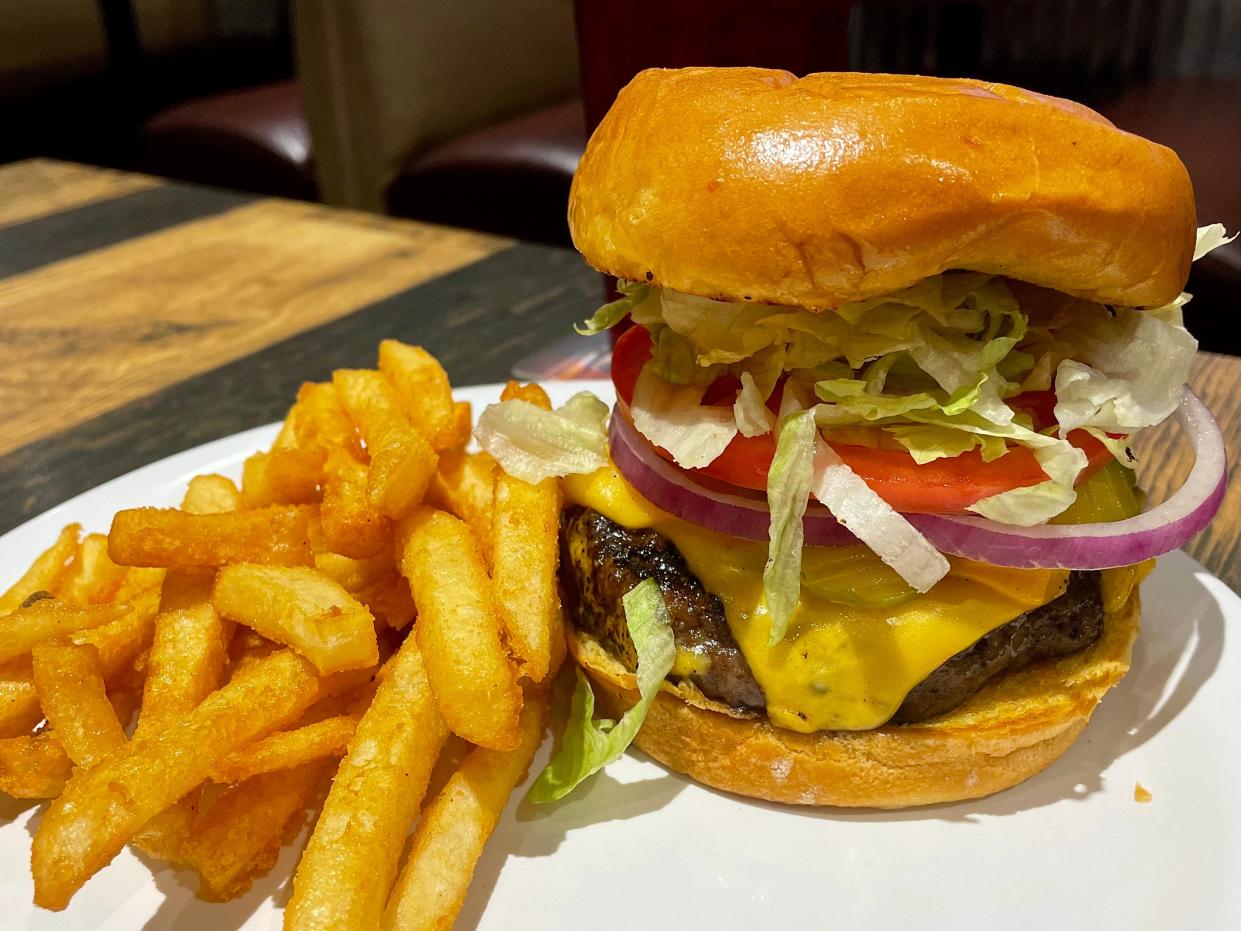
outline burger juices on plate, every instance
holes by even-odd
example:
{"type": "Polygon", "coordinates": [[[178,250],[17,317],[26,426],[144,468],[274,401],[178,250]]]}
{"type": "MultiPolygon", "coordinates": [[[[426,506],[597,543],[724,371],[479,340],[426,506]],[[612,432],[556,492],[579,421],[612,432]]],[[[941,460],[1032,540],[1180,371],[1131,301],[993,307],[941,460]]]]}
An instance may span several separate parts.
{"type": "Polygon", "coordinates": [[[507,469],[530,479],[566,475],[560,572],[580,679],[560,753],[536,783],[535,798],[560,797],[632,740],[664,765],[729,792],[796,804],[899,807],[983,796],[1022,781],[1050,764],[1079,736],[1102,695],[1126,673],[1139,619],[1138,584],[1157,556],[1179,546],[1208,522],[1224,494],[1223,442],[1209,414],[1184,386],[1197,344],[1180,322],[1190,260],[1224,240],[1219,226],[1195,232],[1193,196],[1187,173],[1173,151],[1119,130],[1089,108],[1011,87],[973,81],[862,74],[794,75],[762,69],[645,70],[624,89],[590,141],[571,190],[573,240],[590,265],[619,279],[624,298],[599,310],[584,327],[592,333],[631,319],[613,352],[614,410],[580,396],[556,414],[505,404],[485,411],[477,435],[507,469]],[[1167,501],[1145,512],[1134,479],[1134,434],[1176,415],[1198,458],[1189,480],[1167,501]]]}

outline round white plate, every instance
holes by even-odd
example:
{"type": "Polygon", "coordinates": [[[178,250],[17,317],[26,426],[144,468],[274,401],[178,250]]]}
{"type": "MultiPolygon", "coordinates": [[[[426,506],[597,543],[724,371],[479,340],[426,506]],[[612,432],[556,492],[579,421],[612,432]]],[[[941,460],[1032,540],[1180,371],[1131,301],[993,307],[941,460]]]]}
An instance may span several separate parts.
{"type": "MultiPolygon", "coordinates": [[[[1241,624],[1241,599],[1183,553],[1168,555],[1143,587],[1144,621],[1131,672],[1108,696],[1079,742],[1051,768],[1020,786],[984,800],[899,812],[796,809],[742,800],[699,787],[633,751],[556,806],[529,807],[517,791],[480,863],[458,927],[498,929],[829,928],[917,928],[1092,929],[1241,929],[1241,729],[1236,718],[1241,690],[1241,649],[1226,636],[1226,626],[1241,624]],[[1137,781],[1154,793],[1149,805],[1133,801],[1137,781]]],[[[53,915],[30,906],[29,845],[37,808],[5,799],[0,806],[0,928],[105,929],[279,928],[297,852],[287,847],[276,868],[246,896],[225,906],[197,901],[192,876],[157,866],[154,873],[127,850],[83,888],[66,911],[53,915]]],[[[243,459],[275,436],[274,425],[245,432],[166,459],[83,494],[0,538],[0,590],[19,574],[64,524],[75,520],[92,530],[106,530],[114,510],[142,504],[175,506],[189,477],[208,470],[238,476],[243,459]]],[[[610,400],[610,384],[574,382],[549,385],[556,403],[587,387],[610,400]]],[[[459,390],[477,408],[498,398],[498,385],[459,390]]]]}

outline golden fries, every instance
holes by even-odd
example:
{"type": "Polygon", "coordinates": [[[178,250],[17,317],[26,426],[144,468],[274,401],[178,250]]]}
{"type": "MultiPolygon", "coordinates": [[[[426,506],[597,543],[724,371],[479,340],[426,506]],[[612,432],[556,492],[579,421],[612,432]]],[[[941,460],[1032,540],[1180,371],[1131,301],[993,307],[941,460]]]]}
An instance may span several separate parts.
{"type": "Polygon", "coordinates": [[[388,338],[380,343],[378,358],[378,369],[394,387],[404,412],[415,427],[437,451],[455,445],[454,433],[457,417],[448,376],[438,361],[422,347],[409,345],[388,338]]]}
{"type": "Polygon", "coordinates": [[[81,541],[76,554],[62,582],[57,583],[55,594],[62,599],[73,604],[84,605],[106,603],[112,600],[123,583],[127,573],[126,568],[114,564],[107,554],[107,536],[100,534],[90,534],[81,541]]]}
{"type": "Polygon", "coordinates": [[[193,514],[173,509],[140,508],[117,512],[109,534],[109,556],[120,565],[188,569],[220,566],[236,562],[253,562],[286,565],[311,565],[314,559],[308,541],[309,509],[295,506],[274,506],[266,508],[233,513],[193,514]]]}
{"type": "Polygon", "coordinates": [[[437,456],[429,442],[408,420],[392,387],[380,373],[367,370],[337,370],[332,377],[340,400],[365,441],[370,459],[369,500],[380,512],[393,519],[402,518],[421,502],[437,464],[437,456]]]}
{"type": "Polygon", "coordinates": [[[199,872],[202,882],[199,895],[209,900],[224,901],[245,893],[257,877],[265,874],[274,866],[285,838],[301,826],[308,805],[327,771],[327,762],[319,761],[304,764],[293,769],[257,776],[231,789],[214,802],[195,824],[182,852],[184,859],[199,872]]]}
{"type": "Polygon", "coordinates": [[[270,656],[211,695],[175,725],[151,736],[132,740],[122,751],[94,768],[77,772],[43,816],[33,841],[31,866],[35,882],[35,902],[42,907],[59,911],[90,876],[106,865],[149,820],[206,778],[213,765],[229,752],[263,734],[311,704],[321,693],[319,680],[311,664],[287,650],[270,656]]]}
{"type": "Polygon", "coordinates": [[[382,926],[387,931],[450,928],[463,902],[477,862],[515,786],[521,782],[542,739],[546,720],[547,704],[545,696],[529,699],[521,715],[521,741],[515,749],[503,753],[477,747],[467,756],[439,794],[425,809],[417,828],[408,857],[385,911],[382,926]]]}
{"type": "Polygon", "coordinates": [[[237,783],[261,774],[287,769],[327,757],[343,755],[356,729],[360,715],[345,714],[328,718],[287,731],[277,732],[235,751],[220,761],[212,771],[210,777],[214,781],[224,783],[237,783]]]}
{"type": "Polygon", "coordinates": [[[317,502],[322,496],[320,488],[324,480],[324,466],[327,454],[321,449],[275,448],[265,453],[256,453],[245,461],[243,468],[242,495],[248,507],[260,507],[276,504],[299,504],[317,502]]]}
{"type": "MultiPolygon", "coordinates": [[[[0,598],[0,793],[52,802],[37,823],[31,858],[36,904],[57,911],[128,842],[151,856],[198,871],[200,897],[222,901],[242,894],[275,863],[329,783],[314,830],[295,874],[284,926],[290,929],[448,927],[457,915],[482,849],[541,740],[547,714],[546,683],[565,653],[556,584],[559,483],[526,484],[505,476],[487,453],[465,453],[472,427],[471,404],[454,400],[445,369],[424,349],[387,339],[379,348],[378,370],[338,370],[330,383],[303,383],[272,446],[245,460],[240,486],[221,474],[191,479],[179,509],[138,508],[117,512],[107,536],[70,525],[0,598]],[[398,882],[400,858],[429,787],[436,797],[424,811],[398,882]]],[[[503,395],[547,406],[542,388],[512,382],[503,395]]]]}
{"type": "Polygon", "coordinates": [[[108,757],[126,744],[126,738],[113,706],[108,699],[97,649],[93,646],[58,643],[46,643],[36,646],[32,654],[34,682],[45,717],[66,754],[76,766],[89,769],[108,757]]]}
{"type": "Polygon", "coordinates": [[[242,495],[232,480],[217,474],[207,474],[194,477],[190,480],[180,508],[187,513],[196,514],[220,513],[238,510],[242,503],[242,495]]]}
{"type": "Polygon", "coordinates": [[[478,541],[489,565],[491,556],[494,489],[498,467],[494,459],[487,453],[446,453],[441,459],[438,470],[429,487],[426,498],[427,502],[437,508],[448,511],[466,522],[478,541]]]}
{"type": "Polygon", "coordinates": [[[37,644],[51,639],[108,624],[122,618],[130,609],[124,605],[107,605],[80,607],[50,597],[37,600],[0,619],[0,663],[5,663],[26,654],[37,644]]]}
{"type": "Polygon", "coordinates": [[[520,739],[518,723],[523,698],[503,647],[492,586],[473,536],[463,522],[447,513],[423,508],[402,523],[398,529],[401,571],[408,578],[419,614],[414,632],[426,661],[427,671],[438,707],[453,732],[474,744],[500,750],[513,749],[520,739]]]}
{"type": "Polygon", "coordinates": [[[564,637],[556,575],[559,558],[559,520],[561,498],[559,482],[552,477],[534,485],[501,473],[496,480],[492,543],[493,577],[498,611],[503,622],[509,649],[518,661],[520,672],[535,683],[542,683],[552,670],[552,658],[563,649],[556,643],[564,637]]]}
{"type": "Polygon", "coordinates": [[[362,447],[353,423],[341,404],[334,385],[329,383],[304,383],[299,390],[297,401],[286,419],[298,447],[306,449],[319,449],[327,453],[338,449],[357,459],[362,459],[362,447]]]}
{"type": "Polygon", "coordinates": [[[5,615],[15,610],[31,596],[39,592],[53,590],[66,570],[66,565],[76,552],[81,529],[79,524],[70,524],[63,529],[51,547],[39,556],[22,577],[0,596],[0,615],[5,615]]]}
{"type": "Polygon", "coordinates": [[[423,660],[415,638],[409,637],[385,667],[382,681],[349,746],[294,877],[293,892],[285,913],[285,928],[294,931],[310,929],[376,928],[379,923],[410,825],[417,812],[437,756],[449,733],[432,697],[423,660]]]}
{"type": "Polygon", "coordinates": [[[348,454],[338,450],[330,452],[326,465],[324,493],[320,511],[322,533],[326,543],[332,552],[353,558],[365,559],[390,550],[392,537],[392,523],[370,501],[368,491],[370,481],[368,468],[348,454]]]}
{"type": "Polygon", "coordinates": [[[338,584],[309,568],[264,566],[244,564],[225,567],[218,573],[212,593],[212,602],[221,616],[246,624],[271,640],[288,645],[312,661],[323,675],[343,670],[368,667],[378,663],[378,645],[371,613],[338,584]]]}

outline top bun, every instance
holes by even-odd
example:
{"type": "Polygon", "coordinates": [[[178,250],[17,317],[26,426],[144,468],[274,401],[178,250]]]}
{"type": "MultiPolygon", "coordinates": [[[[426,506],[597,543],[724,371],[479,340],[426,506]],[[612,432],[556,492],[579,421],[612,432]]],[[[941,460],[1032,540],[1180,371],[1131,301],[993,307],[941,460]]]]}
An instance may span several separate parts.
{"type": "Polygon", "coordinates": [[[827,72],[798,78],[788,72],[753,68],[690,68],[643,70],[623,89],[588,144],[571,189],[569,219],[574,243],[592,265],[609,274],[707,297],[826,309],[901,289],[947,269],[965,269],[1009,276],[1098,302],[1155,307],[1173,300],[1185,284],[1195,242],[1195,205],[1188,174],[1174,151],[1123,131],[1083,105],[1003,85],[970,80],[827,72]]]}

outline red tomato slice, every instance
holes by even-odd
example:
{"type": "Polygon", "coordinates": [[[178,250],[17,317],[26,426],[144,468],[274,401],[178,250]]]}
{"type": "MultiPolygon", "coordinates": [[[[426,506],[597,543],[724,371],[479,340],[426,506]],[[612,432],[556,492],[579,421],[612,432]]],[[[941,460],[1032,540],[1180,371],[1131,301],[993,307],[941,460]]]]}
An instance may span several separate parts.
{"type": "MultiPolygon", "coordinates": [[[[844,462],[897,511],[921,513],[960,513],[979,500],[1012,489],[1036,484],[1047,478],[1030,451],[1023,447],[1015,447],[999,459],[985,464],[978,450],[920,465],[905,451],[840,444],[831,445],[844,462]]],[[[768,470],[776,448],[773,434],[754,437],[736,436],[721,456],[707,467],[693,471],[743,488],[765,490],[768,470]]],[[[619,397],[627,404],[631,403],[634,385],[652,350],[649,331],[636,325],[624,333],[615,346],[612,364],[612,378],[619,397]]],[[[1102,468],[1112,458],[1104,445],[1084,431],[1073,431],[1067,439],[1087,454],[1088,463],[1078,482],[1102,468]]],[[[1042,395],[1014,405],[1031,411],[1036,418],[1055,405],[1042,395]]],[[[717,403],[729,400],[722,386],[709,389],[717,403]]]]}

